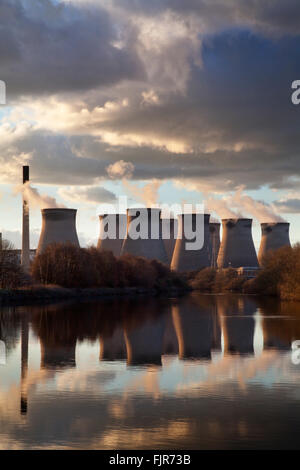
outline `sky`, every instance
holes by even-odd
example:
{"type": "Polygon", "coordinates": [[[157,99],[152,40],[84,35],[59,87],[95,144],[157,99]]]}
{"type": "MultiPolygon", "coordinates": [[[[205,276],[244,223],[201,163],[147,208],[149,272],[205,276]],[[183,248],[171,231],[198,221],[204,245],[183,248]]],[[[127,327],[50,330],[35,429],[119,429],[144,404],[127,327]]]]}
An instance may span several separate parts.
{"type": "MultiPolygon", "coordinates": [[[[291,223],[291,241],[300,241],[300,157],[300,107],[291,103],[292,82],[300,78],[300,4],[297,0],[179,0],[51,0],[2,0],[0,7],[0,79],[7,83],[6,105],[0,105],[0,231],[19,248],[21,237],[21,168],[24,163],[30,165],[31,183],[40,193],[56,199],[58,206],[78,208],[77,227],[82,245],[96,243],[99,230],[98,217],[101,203],[116,202],[118,196],[127,194],[130,203],[204,203],[214,217],[222,218],[235,214],[254,218],[253,236],[257,247],[260,241],[260,222],[286,220],[291,223]]],[[[36,248],[41,226],[40,206],[31,206],[31,247],[36,248]]]]}

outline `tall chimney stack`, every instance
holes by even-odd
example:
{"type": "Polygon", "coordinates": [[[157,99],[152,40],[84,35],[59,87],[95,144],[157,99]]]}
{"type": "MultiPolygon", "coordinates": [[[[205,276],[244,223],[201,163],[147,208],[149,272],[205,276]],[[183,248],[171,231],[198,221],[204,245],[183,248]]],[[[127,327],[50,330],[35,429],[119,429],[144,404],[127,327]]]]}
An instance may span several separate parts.
{"type": "MultiPolygon", "coordinates": [[[[22,247],[21,264],[24,270],[27,271],[29,270],[30,262],[30,249],[29,226],[29,202],[23,194],[23,213],[22,236],[22,247]]],[[[29,181],[29,166],[23,166],[23,185],[29,181]]]]}

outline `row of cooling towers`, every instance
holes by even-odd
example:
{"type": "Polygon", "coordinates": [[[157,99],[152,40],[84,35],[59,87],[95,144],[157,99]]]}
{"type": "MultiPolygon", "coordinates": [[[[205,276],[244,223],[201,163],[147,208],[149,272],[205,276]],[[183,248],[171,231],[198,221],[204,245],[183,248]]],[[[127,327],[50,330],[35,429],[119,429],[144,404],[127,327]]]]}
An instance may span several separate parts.
{"type": "MultiPolygon", "coordinates": [[[[222,220],[222,242],[220,238],[221,223],[210,222],[210,215],[206,213],[203,217],[204,243],[202,248],[197,250],[187,250],[187,243],[192,241],[185,238],[186,228],[195,229],[197,215],[179,215],[178,220],[169,218],[170,237],[163,239],[162,234],[162,229],[165,219],[161,219],[161,209],[128,209],[126,214],[100,215],[100,234],[98,244],[98,249],[112,251],[116,257],[127,253],[137,256],[142,256],[148,259],[156,259],[170,266],[172,270],[180,272],[194,271],[211,266],[221,268],[231,267],[236,268],[244,267],[251,268],[258,267],[266,253],[271,250],[275,250],[284,246],[290,246],[289,223],[261,223],[262,237],[258,257],[256,252],[252,236],[252,219],[243,218],[222,220]],[[135,223],[138,216],[141,223],[148,222],[148,237],[145,239],[133,237],[131,228],[136,227],[135,223]],[[105,238],[105,233],[108,229],[110,224],[116,224],[116,239],[105,238]],[[156,239],[152,237],[150,220],[155,220],[157,225],[157,232],[156,239]]],[[[76,230],[76,209],[42,209],[42,229],[37,253],[41,253],[50,243],[68,242],[80,246],[76,230]]]]}

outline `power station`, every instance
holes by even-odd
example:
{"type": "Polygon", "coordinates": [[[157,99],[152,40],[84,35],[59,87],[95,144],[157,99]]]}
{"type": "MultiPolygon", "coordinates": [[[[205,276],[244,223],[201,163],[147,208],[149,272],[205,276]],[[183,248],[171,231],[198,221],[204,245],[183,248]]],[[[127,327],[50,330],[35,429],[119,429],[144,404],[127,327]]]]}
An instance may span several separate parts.
{"type": "Polygon", "coordinates": [[[238,219],[223,219],[222,222],[223,233],[217,263],[218,268],[227,268],[231,267],[234,268],[245,267],[258,268],[258,260],[252,236],[252,219],[240,218],[238,219]]]}
{"type": "MultiPolygon", "coordinates": [[[[161,219],[161,209],[153,208],[135,208],[127,210],[127,214],[104,214],[99,216],[100,226],[100,232],[97,248],[102,251],[110,251],[117,257],[128,253],[134,256],[140,256],[150,260],[155,259],[171,267],[172,271],[183,272],[197,271],[206,267],[215,267],[219,269],[230,268],[258,268],[267,253],[285,246],[291,246],[289,234],[290,224],[285,222],[270,222],[261,224],[262,237],[258,256],[257,256],[252,236],[252,218],[231,218],[222,220],[222,242],[220,238],[220,223],[216,221],[210,221],[210,214],[180,214],[177,220],[173,218],[167,219],[161,219]],[[195,249],[191,247],[200,232],[203,236],[203,246],[195,249]],[[202,222],[196,229],[198,217],[202,218],[202,222]],[[194,240],[186,234],[194,234],[194,240]],[[164,231],[166,223],[170,228],[164,231]]],[[[69,243],[79,247],[79,243],[76,228],[76,209],[58,208],[46,208],[41,210],[42,216],[42,227],[38,247],[35,254],[41,254],[48,245],[55,243],[69,243]]],[[[26,191],[23,191],[22,241],[21,262],[23,269],[28,272],[35,250],[30,250],[29,221],[29,202],[26,191]]],[[[23,166],[23,185],[29,183],[29,166],[23,166]]],[[[2,243],[2,238],[0,233],[0,250],[2,243]]],[[[21,250],[13,250],[19,253],[21,250]]]]}
{"type": "Polygon", "coordinates": [[[272,250],[276,250],[285,246],[291,246],[290,241],[289,234],[290,224],[288,223],[281,222],[277,223],[262,223],[261,226],[262,235],[260,247],[258,256],[259,264],[261,265],[264,257],[268,252],[272,250]]]}

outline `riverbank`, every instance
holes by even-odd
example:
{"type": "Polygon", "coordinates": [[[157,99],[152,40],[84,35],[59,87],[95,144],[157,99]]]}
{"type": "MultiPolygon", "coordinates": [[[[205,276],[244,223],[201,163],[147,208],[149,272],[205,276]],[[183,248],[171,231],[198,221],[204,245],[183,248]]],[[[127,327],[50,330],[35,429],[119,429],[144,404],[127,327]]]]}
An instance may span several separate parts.
{"type": "Polygon", "coordinates": [[[86,288],[82,289],[78,288],[65,288],[57,286],[33,286],[28,288],[6,289],[0,289],[0,305],[15,304],[43,303],[64,301],[65,300],[81,300],[96,299],[114,297],[128,297],[149,296],[153,297],[158,296],[171,296],[178,297],[186,294],[191,291],[187,289],[172,288],[163,290],[137,287],[111,288],[86,288]]]}

